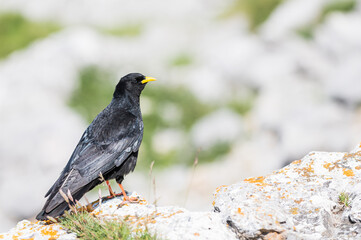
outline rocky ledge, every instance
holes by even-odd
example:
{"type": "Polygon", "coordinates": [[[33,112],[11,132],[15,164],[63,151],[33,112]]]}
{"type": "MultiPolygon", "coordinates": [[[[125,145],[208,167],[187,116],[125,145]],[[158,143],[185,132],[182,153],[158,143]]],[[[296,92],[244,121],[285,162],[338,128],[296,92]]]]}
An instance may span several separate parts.
{"type": "MultiPolygon", "coordinates": [[[[289,165],[266,176],[245,179],[241,182],[228,186],[222,186],[216,189],[212,212],[191,212],[185,209],[177,207],[158,207],[141,200],[140,204],[127,204],[118,209],[121,199],[117,198],[107,201],[95,208],[94,213],[101,218],[116,218],[128,222],[135,231],[145,228],[151,233],[162,239],[327,239],[355,239],[360,238],[361,228],[361,146],[348,153],[311,152],[301,160],[296,160],[289,165]]],[[[76,239],[75,234],[69,233],[57,224],[46,225],[42,222],[34,223],[24,220],[8,232],[0,235],[0,239],[76,239]]]]}

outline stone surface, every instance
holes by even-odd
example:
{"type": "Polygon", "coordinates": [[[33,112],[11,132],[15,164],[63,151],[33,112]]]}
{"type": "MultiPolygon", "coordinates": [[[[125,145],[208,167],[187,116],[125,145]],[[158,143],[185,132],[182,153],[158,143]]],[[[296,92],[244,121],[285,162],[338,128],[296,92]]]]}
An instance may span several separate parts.
{"type": "MultiPolygon", "coordinates": [[[[146,228],[151,234],[155,235],[160,239],[212,239],[216,240],[221,239],[237,239],[234,233],[227,225],[222,223],[221,215],[213,212],[191,212],[183,208],[175,207],[158,207],[148,203],[143,199],[137,204],[127,204],[119,208],[118,205],[122,202],[122,198],[118,197],[104,202],[97,206],[93,213],[98,217],[102,219],[113,220],[121,220],[127,222],[134,231],[144,230],[146,228]]],[[[32,222],[24,220],[17,224],[17,226],[6,233],[0,234],[0,239],[31,239],[36,240],[49,239],[76,239],[76,234],[68,233],[58,224],[44,225],[44,222],[32,222]]],[[[131,196],[138,196],[135,192],[131,196]]]]}
{"type": "MultiPolygon", "coordinates": [[[[215,211],[193,212],[183,208],[172,206],[157,206],[153,204],[149,204],[135,192],[130,196],[141,198],[139,204],[127,204],[119,208],[118,205],[123,201],[120,197],[95,204],[93,213],[100,218],[126,221],[134,231],[145,229],[162,239],[308,239],[356,239],[361,232],[361,145],[349,153],[337,152],[312,152],[300,160],[294,161],[287,166],[268,175],[244,179],[243,181],[232,185],[219,187],[216,191],[213,205],[215,211]]],[[[6,233],[0,235],[0,239],[51,239],[55,237],[62,239],[75,239],[75,235],[68,233],[57,224],[45,225],[41,222],[33,223],[23,219],[17,226],[6,233]]]]}
{"type": "Polygon", "coordinates": [[[293,162],[287,166],[266,176],[248,178],[239,183],[218,188],[215,195],[214,209],[222,215],[222,220],[234,229],[240,239],[266,239],[273,236],[290,239],[355,239],[361,231],[361,210],[360,206],[361,194],[361,149],[358,148],[349,153],[331,152],[312,152],[302,159],[293,162]],[[339,198],[343,193],[350,197],[346,204],[341,202],[339,198]]]}

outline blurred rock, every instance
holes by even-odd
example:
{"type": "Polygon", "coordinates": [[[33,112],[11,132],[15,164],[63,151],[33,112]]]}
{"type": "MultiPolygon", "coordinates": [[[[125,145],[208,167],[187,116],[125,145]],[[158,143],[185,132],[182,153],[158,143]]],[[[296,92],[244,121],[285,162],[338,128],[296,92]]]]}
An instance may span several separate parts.
{"type": "Polygon", "coordinates": [[[227,109],[223,109],[218,111],[214,112],[209,115],[204,117],[194,124],[192,131],[192,137],[196,147],[201,148],[208,149],[218,143],[230,143],[234,141],[238,138],[242,132],[242,121],[241,116],[234,112],[227,109]]]}

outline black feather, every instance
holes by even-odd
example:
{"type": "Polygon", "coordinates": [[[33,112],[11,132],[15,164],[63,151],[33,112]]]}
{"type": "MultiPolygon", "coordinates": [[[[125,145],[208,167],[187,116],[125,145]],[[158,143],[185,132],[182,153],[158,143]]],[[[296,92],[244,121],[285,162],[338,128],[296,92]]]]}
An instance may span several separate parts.
{"type": "Polygon", "coordinates": [[[101,183],[99,176],[100,172],[104,176],[105,180],[115,179],[120,184],[123,180],[125,175],[134,170],[136,163],[139,149],[143,135],[143,123],[139,103],[139,98],[141,93],[145,86],[142,82],[145,78],[142,74],[136,73],[132,73],[121,78],[115,89],[112,100],[108,106],[97,116],[85,131],[64,169],[57,180],[45,195],[48,198],[42,210],[36,217],[39,220],[46,220],[47,216],[56,217],[63,214],[65,210],[69,209],[68,205],[58,191],[61,189],[65,194],[69,190],[73,198],[78,200],[86,193],[101,183]]]}

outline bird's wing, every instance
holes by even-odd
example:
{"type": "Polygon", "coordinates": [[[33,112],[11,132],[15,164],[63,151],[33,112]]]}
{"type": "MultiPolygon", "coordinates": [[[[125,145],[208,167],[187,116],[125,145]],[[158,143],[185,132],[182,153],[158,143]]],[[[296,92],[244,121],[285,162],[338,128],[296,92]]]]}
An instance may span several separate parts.
{"type": "Polygon", "coordinates": [[[70,191],[71,194],[76,193],[91,182],[99,178],[99,173],[105,173],[116,167],[121,165],[128,157],[133,152],[138,151],[142,139],[143,127],[142,121],[132,115],[119,119],[117,124],[112,123],[107,127],[99,128],[96,121],[94,125],[90,125],[83,135],[73,153],[67,165],[64,169],[60,177],[49,191],[51,200],[46,208],[46,212],[50,212],[54,208],[64,200],[58,192],[60,188],[64,192],[70,191]]]}

